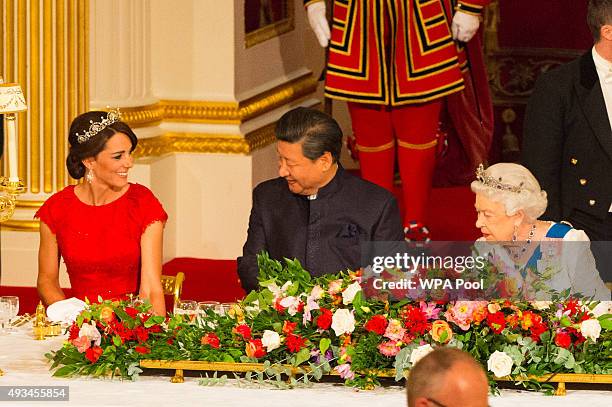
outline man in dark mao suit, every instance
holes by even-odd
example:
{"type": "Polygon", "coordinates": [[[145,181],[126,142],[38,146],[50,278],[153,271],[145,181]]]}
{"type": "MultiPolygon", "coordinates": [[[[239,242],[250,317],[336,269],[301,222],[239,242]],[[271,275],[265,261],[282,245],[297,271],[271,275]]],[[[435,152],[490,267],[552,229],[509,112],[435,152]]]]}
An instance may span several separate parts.
{"type": "Polygon", "coordinates": [[[280,260],[284,258],[297,258],[307,271],[315,276],[347,269],[358,269],[361,265],[361,243],[369,241],[404,241],[403,229],[396,201],[392,194],[380,187],[346,172],[338,162],[342,144],[342,133],[337,123],[329,116],[317,110],[299,107],[282,116],[276,126],[277,148],[279,159],[279,177],[259,184],[253,191],[253,204],[249,222],[248,237],[243,249],[243,256],[238,258],[238,272],[243,288],[248,292],[256,288],[258,271],[256,256],[263,250],[268,251],[271,257],[280,260]]]}
{"type": "Polygon", "coordinates": [[[583,229],[591,240],[599,271],[606,282],[612,281],[612,248],[609,242],[612,238],[612,0],[590,0],[587,19],[595,41],[595,46],[578,59],[544,74],[539,77],[526,111],[522,158],[523,164],[532,171],[548,195],[548,208],[543,218],[558,221],[567,221],[577,229],[583,229]]]}

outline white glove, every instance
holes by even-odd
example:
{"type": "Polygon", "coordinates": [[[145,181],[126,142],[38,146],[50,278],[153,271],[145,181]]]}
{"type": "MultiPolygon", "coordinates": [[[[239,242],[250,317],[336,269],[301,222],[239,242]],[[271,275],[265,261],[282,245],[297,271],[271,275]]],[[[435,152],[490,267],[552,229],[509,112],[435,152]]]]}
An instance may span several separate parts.
{"type": "Polygon", "coordinates": [[[75,297],[59,301],[58,301],[48,306],[47,311],[47,316],[50,321],[55,323],[59,322],[67,324],[74,322],[82,310],[86,307],[86,303],[75,297]]]}
{"type": "Polygon", "coordinates": [[[316,36],[321,47],[327,47],[331,37],[329,25],[326,16],[326,6],[324,1],[320,1],[311,4],[307,6],[308,21],[312,29],[316,36]]]}
{"type": "Polygon", "coordinates": [[[455,14],[453,18],[451,27],[453,39],[464,42],[469,42],[476,33],[478,29],[480,24],[480,20],[478,16],[473,15],[463,12],[459,10],[455,14]]]}

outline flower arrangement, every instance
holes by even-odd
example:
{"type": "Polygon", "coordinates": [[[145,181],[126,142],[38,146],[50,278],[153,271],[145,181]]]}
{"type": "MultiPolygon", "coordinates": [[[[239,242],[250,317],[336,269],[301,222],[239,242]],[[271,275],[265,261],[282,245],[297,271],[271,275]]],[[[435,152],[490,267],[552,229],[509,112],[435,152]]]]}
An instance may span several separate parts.
{"type": "Polygon", "coordinates": [[[104,301],[100,298],[98,303],[88,303],[88,307],[82,312],[67,330],[68,339],[60,350],[45,355],[52,361],[51,369],[55,371],[53,376],[116,376],[136,378],[141,371],[138,365],[142,356],[148,354],[157,340],[166,337],[162,325],[166,318],[150,314],[151,305],[138,300],[120,301],[104,301]]]}
{"type": "Polygon", "coordinates": [[[429,302],[405,300],[390,302],[380,298],[367,299],[361,287],[361,272],[343,272],[314,278],[295,260],[281,264],[264,253],[258,257],[261,290],[252,292],[223,316],[211,310],[191,323],[178,314],[166,319],[150,316],[147,305],[133,307],[128,304],[106,302],[90,305],[70,328],[70,338],[61,350],[51,355],[54,369],[63,364],[55,375],[95,375],[110,371],[130,378],[138,374],[137,362],[142,359],[187,360],[234,363],[259,362],[266,366],[281,365],[305,366],[316,372],[315,378],[332,371],[341,376],[347,385],[371,389],[379,384],[378,376],[382,369],[395,369],[397,381],[421,358],[437,346],[453,346],[469,352],[485,367],[491,378],[491,385],[495,387],[494,377],[509,376],[531,388],[548,388],[538,383],[524,379],[528,375],[540,376],[551,373],[579,373],[612,374],[612,314],[601,314],[599,304],[572,299],[543,302],[477,301],[429,302]]]}

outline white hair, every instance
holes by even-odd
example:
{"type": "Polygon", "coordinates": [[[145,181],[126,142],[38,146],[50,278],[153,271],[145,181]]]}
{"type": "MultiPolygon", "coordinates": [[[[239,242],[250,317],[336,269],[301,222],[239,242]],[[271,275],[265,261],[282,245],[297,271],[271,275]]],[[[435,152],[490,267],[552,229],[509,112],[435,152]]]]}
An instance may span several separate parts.
{"type": "Polygon", "coordinates": [[[537,219],[545,212],[547,205],[547,196],[546,192],[542,190],[538,182],[531,172],[522,165],[511,163],[499,163],[489,167],[484,171],[484,175],[494,179],[505,186],[512,187],[520,187],[518,193],[507,189],[497,187],[480,179],[475,180],[471,184],[471,189],[474,193],[483,195],[492,200],[504,204],[507,216],[512,216],[522,209],[527,217],[533,220],[537,219]]]}

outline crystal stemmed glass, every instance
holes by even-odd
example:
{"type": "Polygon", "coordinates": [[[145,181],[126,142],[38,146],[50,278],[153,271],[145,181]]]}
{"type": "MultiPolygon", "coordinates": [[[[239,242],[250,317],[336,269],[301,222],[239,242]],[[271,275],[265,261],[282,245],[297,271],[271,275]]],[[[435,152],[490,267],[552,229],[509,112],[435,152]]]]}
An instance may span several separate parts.
{"type": "Polygon", "coordinates": [[[9,310],[8,317],[9,326],[8,328],[8,332],[13,332],[16,330],[10,325],[10,321],[14,319],[18,314],[19,308],[19,297],[15,296],[5,296],[3,297],[8,304],[8,312],[9,310]]]}
{"type": "Polygon", "coordinates": [[[10,305],[9,300],[4,297],[0,297],[0,334],[2,334],[6,333],[5,324],[9,319],[11,314],[10,305]]]}
{"type": "Polygon", "coordinates": [[[198,313],[198,304],[196,301],[188,300],[181,300],[175,304],[174,309],[174,314],[185,315],[188,317],[188,322],[193,322],[198,313]]]}

